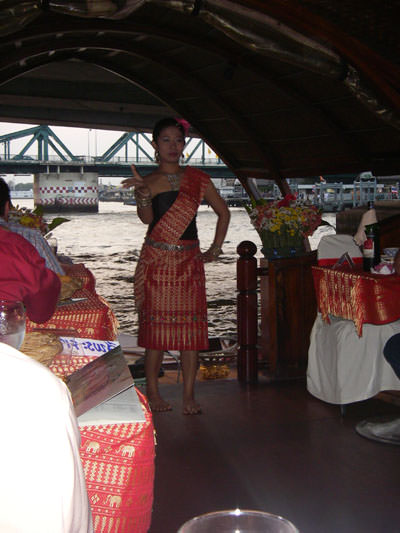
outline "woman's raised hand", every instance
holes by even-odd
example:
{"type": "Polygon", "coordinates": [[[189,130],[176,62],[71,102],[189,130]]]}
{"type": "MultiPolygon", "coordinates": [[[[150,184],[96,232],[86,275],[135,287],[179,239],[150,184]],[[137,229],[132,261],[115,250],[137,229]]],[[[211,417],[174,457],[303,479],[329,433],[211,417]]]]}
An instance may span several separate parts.
{"type": "Polygon", "coordinates": [[[138,172],[136,169],[135,165],[131,164],[131,169],[133,176],[122,181],[121,184],[124,188],[129,188],[131,187],[140,188],[145,186],[145,183],[142,177],[138,172]]]}

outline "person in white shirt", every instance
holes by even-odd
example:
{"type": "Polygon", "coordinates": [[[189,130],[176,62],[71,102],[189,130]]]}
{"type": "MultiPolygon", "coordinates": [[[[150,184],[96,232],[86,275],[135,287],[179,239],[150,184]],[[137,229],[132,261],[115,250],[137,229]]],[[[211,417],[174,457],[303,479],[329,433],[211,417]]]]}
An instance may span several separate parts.
{"type": "Polygon", "coordinates": [[[0,405],[2,432],[0,443],[1,478],[0,485],[0,532],[5,533],[93,533],[91,512],[83,469],[79,453],[80,434],[70,394],[65,384],[44,366],[10,346],[0,343],[0,405]]]}

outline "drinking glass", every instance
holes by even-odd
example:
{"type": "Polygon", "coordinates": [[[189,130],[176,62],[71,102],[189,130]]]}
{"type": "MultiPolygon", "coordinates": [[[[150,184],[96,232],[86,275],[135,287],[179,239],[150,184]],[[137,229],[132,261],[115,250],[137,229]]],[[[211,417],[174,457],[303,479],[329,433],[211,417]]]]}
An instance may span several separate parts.
{"type": "Polygon", "coordinates": [[[244,510],[236,509],[213,512],[195,517],[182,525],[177,533],[251,533],[299,533],[298,529],[289,521],[279,516],[265,512],[250,510],[244,510]]]}
{"type": "Polygon", "coordinates": [[[0,300],[0,342],[2,342],[10,345],[17,349],[19,349],[23,342],[25,334],[26,317],[25,309],[21,301],[12,301],[0,300]]]}

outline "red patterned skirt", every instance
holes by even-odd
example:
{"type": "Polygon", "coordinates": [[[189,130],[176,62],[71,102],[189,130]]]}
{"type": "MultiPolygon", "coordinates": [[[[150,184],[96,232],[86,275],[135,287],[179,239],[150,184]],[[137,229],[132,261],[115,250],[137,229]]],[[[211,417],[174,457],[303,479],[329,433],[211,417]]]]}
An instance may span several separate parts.
{"type": "MultiPolygon", "coordinates": [[[[171,249],[163,249],[144,243],[141,255],[135,274],[135,292],[136,302],[139,314],[139,327],[138,342],[139,346],[149,349],[164,350],[195,350],[208,349],[208,331],[204,265],[200,255],[198,241],[180,241],[180,246],[170,246],[171,249]]],[[[165,243],[155,243],[167,247],[165,243]]]]}

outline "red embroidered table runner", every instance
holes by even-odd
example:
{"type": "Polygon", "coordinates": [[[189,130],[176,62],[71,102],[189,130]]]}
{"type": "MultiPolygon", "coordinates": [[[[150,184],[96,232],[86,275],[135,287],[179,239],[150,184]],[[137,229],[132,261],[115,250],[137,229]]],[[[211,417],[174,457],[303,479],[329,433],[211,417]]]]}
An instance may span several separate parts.
{"type": "Polygon", "coordinates": [[[102,340],[114,340],[117,336],[117,332],[118,322],[111,308],[105,300],[97,294],[93,293],[86,289],[80,289],[75,292],[74,297],[82,297],[86,298],[85,300],[58,307],[52,317],[46,322],[42,324],[37,324],[28,320],[26,330],[28,332],[34,329],[72,329],[76,331],[79,337],[86,338],[92,338],[102,340]]]}
{"type": "Polygon", "coordinates": [[[139,398],[144,409],[146,421],[142,423],[129,423],[98,426],[88,426],[80,428],[81,434],[81,444],[80,453],[85,475],[88,492],[92,510],[95,533],[146,533],[150,527],[153,501],[154,469],[154,429],[151,413],[146,400],[142,394],[138,391],[139,398]]]}
{"type": "Polygon", "coordinates": [[[400,275],[378,275],[357,270],[334,269],[320,266],[313,266],[312,271],[318,306],[323,319],[329,322],[329,314],[354,321],[358,335],[362,336],[362,327],[364,323],[378,324],[385,324],[400,319],[400,275]]]}
{"type": "MultiPolygon", "coordinates": [[[[91,506],[95,533],[146,533],[150,527],[153,501],[155,444],[154,439],[154,429],[151,412],[146,399],[141,392],[136,390],[145,415],[145,422],[138,422],[102,425],[91,425],[80,427],[81,439],[80,454],[85,474],[87,489],[91,506]]],[[[92,361],[96,357],[73,356],[67,367],[62,368],[64,364],[61,360],[49,367],[59,377],[69,374],[92,361]]]]}

